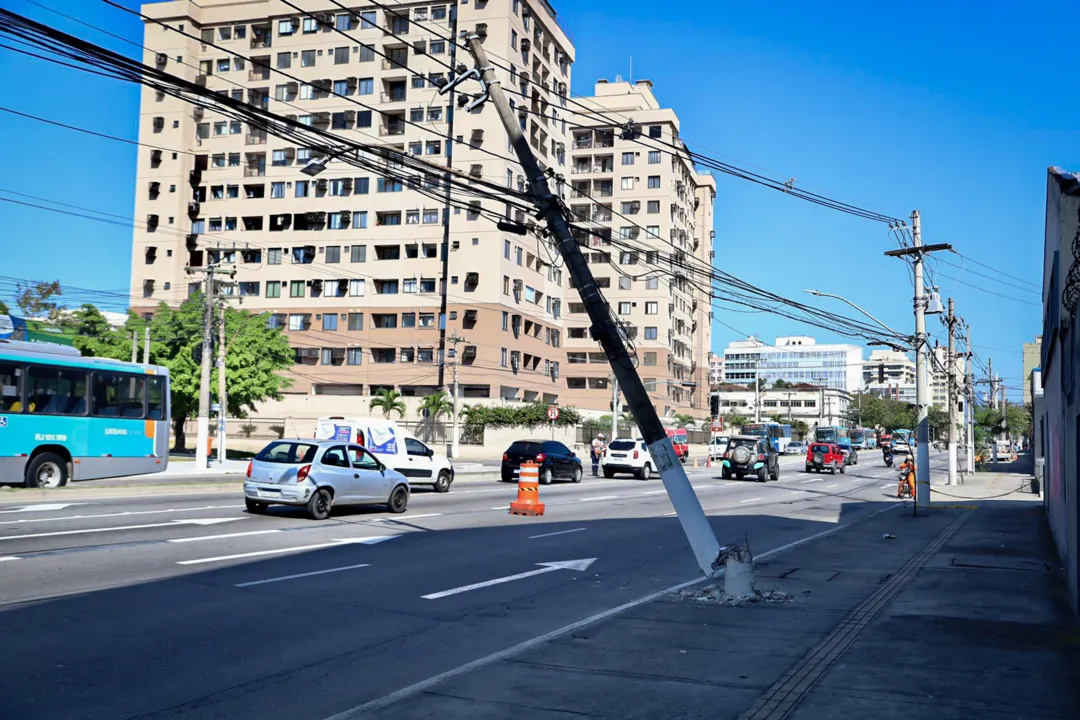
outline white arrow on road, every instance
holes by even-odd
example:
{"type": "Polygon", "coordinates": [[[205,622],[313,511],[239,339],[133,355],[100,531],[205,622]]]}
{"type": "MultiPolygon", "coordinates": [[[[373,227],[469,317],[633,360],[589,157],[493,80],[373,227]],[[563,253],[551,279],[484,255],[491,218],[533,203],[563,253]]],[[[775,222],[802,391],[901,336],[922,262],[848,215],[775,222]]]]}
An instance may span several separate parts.
{"type": "Polygon", "coordinates": [[[422,596],[423,599],[433,600],[487,587],[544,574],[560,570],[570,570],[583,571],[589,568],[596,558],[589,558],[575,560],[544,563],[536,563],[542,567],[538,569],[456,588],[422,596]]]}
{"type": "Polygon", "coordinates": [[[81,503],[53,503],[47,504],[30,505],[11,510],[0,510],[0,514],[22,513],[29,512],[48,512],[61,510],[81,503]]]}
{"type": "Polygon", "coordinates": [[[162,523],[84,529],[4,536],[0,536],[0,541],[40,538],[83,534],[168,527],[173,527],[177,525],[198,525],[205,526],[246,519],[244,516],[239,517],[194,519],[179,519],[168,522],[162,523]]]}

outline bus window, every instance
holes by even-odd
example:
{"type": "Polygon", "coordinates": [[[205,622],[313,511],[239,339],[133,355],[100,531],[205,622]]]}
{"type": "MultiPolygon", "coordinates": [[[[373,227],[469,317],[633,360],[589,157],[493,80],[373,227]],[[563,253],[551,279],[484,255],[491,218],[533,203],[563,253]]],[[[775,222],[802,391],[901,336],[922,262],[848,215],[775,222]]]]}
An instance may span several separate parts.
{"type": "Polygon", "coordinates": [[[154,420],[165,420],[164,399],[164,380],[160,377],[151,377],[147,379],[147,400],[148,406],[147,419],[154,420]]]}
{"type": "Polygon", "coordinates": [[[28,375],[27,390],[28,412],[36,414],[69,415],[85,415],[86,411],[87,372],[79,370],[40,366],[31,366],[28,375]]]}
{"type": "Polygon", "coordinates": [[[93,415],[101,417],[113,417],[131,419],[141,419],[144,415],[145,378],[130,375],[106,373],[95,373],[93,387],[93,415]]]}
{"type": "Polygon", "coordinates": [[[22,368],[11,363],[0,363],[0,413],[17,413],[22,411],[22,368]]]}

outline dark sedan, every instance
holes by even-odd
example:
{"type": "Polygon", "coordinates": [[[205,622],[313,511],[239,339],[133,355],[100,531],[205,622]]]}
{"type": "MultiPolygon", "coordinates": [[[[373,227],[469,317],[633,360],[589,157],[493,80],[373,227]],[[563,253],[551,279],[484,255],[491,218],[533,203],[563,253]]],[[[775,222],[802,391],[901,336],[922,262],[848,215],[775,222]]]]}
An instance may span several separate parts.
{"type": "Polygon", "coordinates": [[[583,475],[583,466],[580,458],[563,443],[549,440],[520,440],[513,443],[503,454],[501,468],[501,479],[504,483],[513,481],[518,477],[521,465],[526,462],[536,463],[539,467],[539,483],[546,485],[557,479],[569,480],[576,483],[580,483],[583,475]]]}

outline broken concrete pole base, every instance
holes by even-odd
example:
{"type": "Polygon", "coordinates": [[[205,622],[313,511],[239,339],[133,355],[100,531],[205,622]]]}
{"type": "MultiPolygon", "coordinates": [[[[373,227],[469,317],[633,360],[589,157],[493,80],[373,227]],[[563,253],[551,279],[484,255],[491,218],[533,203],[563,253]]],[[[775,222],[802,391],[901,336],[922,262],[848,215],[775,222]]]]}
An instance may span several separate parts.
{"type": "Polygon", "coordinates": [[[754,596],[753,557],[747,540],[740,540],[722,549],[719,559],[724,565],[725,569],[724,586],[724,594],[733,598],[748,598],[754,596]]]}

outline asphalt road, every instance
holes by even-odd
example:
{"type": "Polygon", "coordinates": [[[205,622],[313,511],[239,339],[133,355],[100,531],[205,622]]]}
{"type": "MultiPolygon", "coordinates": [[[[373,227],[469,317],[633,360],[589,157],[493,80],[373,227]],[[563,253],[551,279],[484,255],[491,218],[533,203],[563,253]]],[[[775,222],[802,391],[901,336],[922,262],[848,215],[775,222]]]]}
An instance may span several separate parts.
{"type": "MultiPolygon", "coordinates": [[[[548,512],[541,519],[510,516],[506,510],[516,488],[481,476],[460,478],[447,495],[416,491],[406,514],[394,517],[381,509],[341,510],[322,523],[307,520],[301,511],[280,508],[263,517],[246,514],[239,492],[0,503],[0,680],[0,716],[6,720],[90,719],[249,718],[317,720],[366,704],[410,684],[697,576],[696,565],[660,481],[597,478],[540,488],[548,512]]],[[[722,481],[716,469],[687,471],[722,543],[747,536],[756,552],[770,550],[879,511],[895,490],[895,471],[884,467],[875,453],[865,453],[860,465],[839,476],[802,473],[802,457],[784,459],[780,482],[722,481]]]]}

